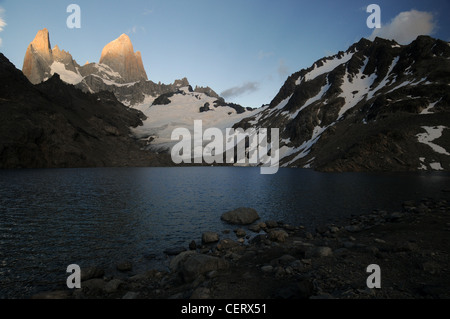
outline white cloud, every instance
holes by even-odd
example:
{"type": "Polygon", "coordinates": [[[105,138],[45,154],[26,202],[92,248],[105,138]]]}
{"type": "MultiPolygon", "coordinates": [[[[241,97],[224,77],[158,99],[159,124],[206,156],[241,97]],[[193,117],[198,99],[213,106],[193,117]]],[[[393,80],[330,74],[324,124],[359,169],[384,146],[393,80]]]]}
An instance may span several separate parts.
{"type": "Polygon", "coordinates": [[[408,44],[416,39],[420,35],[432,35],[436,28],[436,23],[433,14],[429,12],[425,12],[414,10],[402,12],[395,17],[390,23],[384,25],[379,29],[375,29],[369,39],[373,40],[378,37],[396,41],[401,44],[408,44]]]}
{"type": "Polygon", "coordinates": [[[258,53],[258,60],[262,60],[274,56],[274,52],[266,52],[262,50],[261,49],[258,53]]]}
{"type": "Polygon", "coordinates": [[[259,88],[259,83],[257,82],[248,82],[240,86],[233,87],[222,92],[220,95],[226,99],[243,95],[244,94],[253,92],[258,90],[259,88]]]}
{"type": "MultiPolygon", "coordinates": [[[[0,8],[0,32],[2,32],[4,27],[7,25],[5,21],[1,16],[4,12],[4,10],[1,6],[0,8]]],[[[0,47],[2,44],[2,40],[0,37],[0,47]]]]}

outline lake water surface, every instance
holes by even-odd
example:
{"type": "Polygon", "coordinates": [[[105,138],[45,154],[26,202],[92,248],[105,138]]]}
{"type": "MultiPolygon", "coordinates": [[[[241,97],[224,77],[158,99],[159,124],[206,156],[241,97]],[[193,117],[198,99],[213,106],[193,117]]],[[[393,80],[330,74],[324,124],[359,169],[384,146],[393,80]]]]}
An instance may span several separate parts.
{"type": "Polygon", "coordinates": [[[438,198],[449,195],[441,191],[450,187],[449,173],[348,173],[332,174],[300,169],[280,169],[276,175],[260,175],[260,168],[208,167],[189,168],[112,168],[33,170],[0,170],[0,298],[24,298],[65,281],[67,277],[66,267],[74,263],[84,267],[93,265],[107,267],[124,260],[131,260],[136,271],[163,266],[167,261],[163,253],[164,249],[176,246],[187,246],[192,239],[199,242],[203,231],[220,231],[234,228],[219,220],[222,213],[242,206],[255,208],[263,220],[275,220],[296,225],[302,225],[313,231],[317,225],[339,221],[353,214],[369,213],[374,209],[399,210],[403,201],[429,197],[438,198]]]}

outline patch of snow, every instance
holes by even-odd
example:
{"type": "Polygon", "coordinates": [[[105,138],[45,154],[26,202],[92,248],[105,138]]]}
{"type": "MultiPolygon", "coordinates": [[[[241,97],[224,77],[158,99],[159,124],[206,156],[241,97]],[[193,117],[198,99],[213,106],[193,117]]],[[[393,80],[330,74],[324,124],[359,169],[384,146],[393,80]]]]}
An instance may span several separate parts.
{"type": "Polygon", "coordinates": [[[94,65],[97,69],[98,71],[107,75],[108,77],[113,78],[121,78],[121,75],[117,72],[112,70],[109,66],[105,64],[95,63],[94,65]]]}
{"type": "Polygon", "coordinates": [[[433,163],[431,163],[429,164],[432,169],[434,170],[441,171],[439,170],[444,170],[442,166],[441,167],[441,163],[437,162],[433,163]]]}
{"type": "Polygon", "coordinates": [[[314,103],[320,100],[326,93],[330,87],[332,85],[329,85],[327,80],[327,84],[322,87],[319,93],[315,96],[307,100],[303,106],[294,113],[295,114],[290,115],[290,119],[295,119],[302,110],[303,110],[314,103]]]}
{"type": "Polygon", "coordinates": [[[442,99],[441,97],[441,99],[433,103],[432,103],[425,109],[419,114],[423,115],[428,114],[432,114],[434,113],[429,111],[434,108],[436,104],[440,102],[442,99]]]}
{"type": "Polygon", "coordinates": [[[65,65],[63,63],[54,61],[51,67],[51,71],[50,71],[52,75],[56,73],[60,75],[61,80],[69,84],[75,85],[79,83],[83,80],[83,78],[80,74],[66,69],[65,65]]]}
{"type": "Polygon", "coordinates": [[[447,127],[443,126],[427,127],[429,126],[422,126],[422,127],[426,132],[427,133],[422,133],[415,135],[418,137],[418,141],[429,146],[436,152],[440,154],[446,155],[450,155],[444,148],[432,142],[433,141],[441,137],[444,129],[447,129],[447,127]]]}
{"type": "Polygon", "coordinates": [[[364,63],[358,74],[356,74],[350,81],[349,76],[351,76],[348,72],[344,75],[343,82],[341,88],[343,92],[340,96],[345,98],[346,103],[341,109],[339,113],[338,120],[341,119],[346,112],[351,109],[367,96],[371,86],[376,79],[376,75],[374,74],[367,76],[363,74],[364,70],[368,63],[369,59],[367,57],[364,63]]]}
{"type": "Polygon", "coordinates": [[[427,78],[423,78],[417,81],[418,82],[405,81],[399,85],[395,87],[386,93],[387,94],[391,93],[403,87],[408,85],[415,86],[427,80],[425,79],[427,78]]]}
{"type": "Polygon", "coordinates": [[[374,95],[377,91],[383,88],[389,83],[389,84],[393,82],[393,80],[389,79],[390,76],[392,71],[397,64],[400,58],[399,56],[395,58],[394,58],[384,79],[380,82],[376,88],[375,88],[368,94],[367,99],[370,100],[374,95]]]}
{"type": "Polygon", "coordinates": [[[342,58],[335,57],[331,59],[324,62],[322,66],[318,67],[315,63],[314,68],[314,69],[305,75],[304,79],[305,81],[309,81],[314,79],[322,74],[330,72],[340,65],[347,62],[351,59],[355,52],[351,53],[345,53],[342,58]]]}
{"type": "Polygon", "coordinates": [[[289,102],[292,97],[292,95],[290,95],[290,96],[279,103],[274,109],[275,110],[282,110],[289,102]]]}
{"type": "Polygon", "coordinates": [[[323,132],[324,132],[331,126],[335,124],[336,123],[333,123],[328,126],[324,127],[316,126],[313,131],[312,137],[307,141],[304,142],[300,147],[293,149],[289,155],[291,155],[300,152],[296,157],[287,163],[282,166],[288,166],[295,162],[296,161],[305,157],[310,153],[311,149],[317,142],[320,138],[323,132]]]}

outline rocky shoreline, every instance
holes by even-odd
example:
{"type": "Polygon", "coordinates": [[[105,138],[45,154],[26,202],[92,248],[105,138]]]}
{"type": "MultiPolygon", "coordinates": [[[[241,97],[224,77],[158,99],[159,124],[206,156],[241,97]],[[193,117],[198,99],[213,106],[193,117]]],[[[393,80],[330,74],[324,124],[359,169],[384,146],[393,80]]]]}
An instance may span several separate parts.
{"type": "MultiPolygon", "coordinates": [[[[403,202],[403,210],[394,212],[375,210],[369,214],[354,216],[339,225],[333,224],[320,226],[313,232],[308,232],[301,226],[294,226],[275,221],[261,221],[256,212],[250,209],[237,209],[227,221],[233,226],[234,238],[223,238],[222,234],[204,231],[201,243],[191,242],[188,249],[174,249],[165,251],[170,256],[170,271],[151,270],[133,275],[131,262],[118,264],[117,269],[124,275],[119,277],[107,277],[103,269],[96,268],[82,269],[81,289],[70,290],[61,285],[61,290],[45,292],[32,296],[33,299],[416,299],[429,298],[446,299],[450,297],[450,201],[446,199],[421,199],[423,200],[403,202]],[[371,273],[367,272],[367,267],[373,264],[379,265],[381,272],[381,289],[371,289],[367,287],[367,280],[371,273]]],[[[450,194],[447,190],[444,194],[447,198],[450,194]]]]}

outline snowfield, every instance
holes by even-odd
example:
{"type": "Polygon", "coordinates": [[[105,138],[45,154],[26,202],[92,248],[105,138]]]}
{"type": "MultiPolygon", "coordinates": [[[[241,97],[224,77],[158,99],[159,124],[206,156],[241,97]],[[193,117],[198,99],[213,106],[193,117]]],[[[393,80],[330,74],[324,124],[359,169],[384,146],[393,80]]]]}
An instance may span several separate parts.
{"type": "Polygon", "coordinates": [[[215,106],[214,102],[218,98],[210,97],[203,93],[189,92],[187,88],[181,88],[182,93],[177,93],[168,99],[172,102],[167,105],[151,105],[154,101],[155,97],[146,96],[144,103],[133,107],[142,111],[147,117],[142,126],[132,129],[132,133],[138,138],[153,138],[150,148],[156,150],[168,150],[179,141],[171,140],[172,132],[177,128],[186,128],[191,132],[191,136],[194,136],[194,120],[202,120],[203,130],[210,128],[217,128],[221,130],[225,137],[225,132],[226,128],[230,128],[244,118],[255,115],[262,110],[247,111],[241,114],[237,114],[236,110],[227,106],[215,106]],[[204,106],[208,102],[210,110],[205,112],[200,112],[200,108],[204,106]]]}

